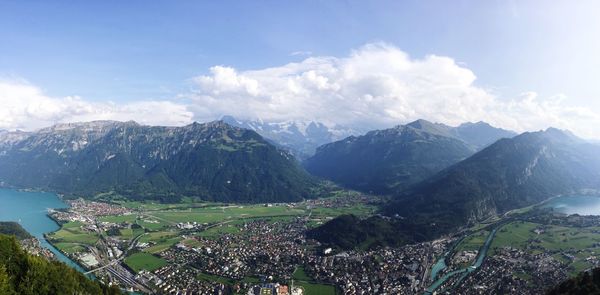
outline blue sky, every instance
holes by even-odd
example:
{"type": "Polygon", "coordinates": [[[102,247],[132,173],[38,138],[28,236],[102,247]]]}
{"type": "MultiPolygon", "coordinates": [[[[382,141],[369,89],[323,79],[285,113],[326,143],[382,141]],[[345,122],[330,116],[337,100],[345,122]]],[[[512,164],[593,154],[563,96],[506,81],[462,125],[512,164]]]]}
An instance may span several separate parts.
{"type": "Polygon", "coordinates": [[[0,79],[26,81],[50,97],[78,96],[88,101],[126,103],[144,100],[171,100],[195,89],[194,77],[212,74],[209,68],[219,65],[231,67],[240,72],[278,67],[310,57],[346,57],[366,44],[385,43],[402,51],[416,61],[431,55],[450,57],[459,66],[469,69],[477,77],[473,85],[484,89],[503,102],[531,91],[541,98],[561,96],[568,106],[588,108],[593,112],[600,110],[600,88],[595,80],[600,74],[600,21],[594,16],[600,6],[592,1],[520,1],[145,1],[0,1],[0,79]]]}

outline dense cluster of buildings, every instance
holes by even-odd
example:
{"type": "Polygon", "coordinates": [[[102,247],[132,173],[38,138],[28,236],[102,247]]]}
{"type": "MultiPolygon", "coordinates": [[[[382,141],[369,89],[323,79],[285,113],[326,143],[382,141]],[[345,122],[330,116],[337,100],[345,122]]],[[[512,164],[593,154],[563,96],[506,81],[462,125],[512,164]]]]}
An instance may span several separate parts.
{"type": "Polygon", "coordinates": [[[132,210],[121,206],[100,202],[89,201],[82,199],[75,200],[66,201],[70,206],[69,210],[57,210],[49,209],[49,216],[59,222],[81,222],[87,224],[95,224],[96,220],[96,217],[116,215],[128,215],[132,214],[132,210]]]}
{"type": "Polygon", "coordinates": [[[257,291],[261,294],[289,294],[293,291],[286,285],[291,279],[296,266],[301,263],[306,255],[306,248],[302,246],[305,242],[304,238],[305,222],[299,219],[289,221],[265,220],[250,220],[243,224],[239,224],[239,233],[232,234],[226,233],[209,237],[195,237],[197,247],[191,247],[181,243],[158,254],[162,258],[168,261],[169,265],[157,270],[146,276],[164,291],[165,288],[183,292],[217,292],[226,292],[227,285],[215,282],[224,280],[235,283],[228,285],[236,292],[253,292],[257,291]],[[215,279],[202,279],[202,274],[215,279]],[[268,282],[272,285],[257,284],[258,282],[268,282]]]}
{"type": "Polygon", "coordinates": [[[459,294],[488,294],[492,293],[501,294],[541,294],[545,293],[546,289],[564,280],[568,277],[568,269],[567,264],[555,258],[552,253],[542,253],[536,254],[518,249],[507,247],[499,250],[495,255],[488,257],[479,269],[468,276],[461,282],[456,287],[453,291],[459,294]]]}
{"type": "Polygon", "coordinates": [[[226,284],[220,282],[203,280],[199,279],[200,272],[196,269],[185,265],[177,264],[170,264],[152,272],[142,271],[135,277],[139,280],[149,285],[155,286],[155,290],[163,294],[213,294],[218,295],[227,294],[231,294],[231,288],[226,284]]]}
{"type": "Polygon", "coordinates": [[[250,220],[243,224],[236,225],[240,232],[234,234],[228,233],[207,237],[196,236],[194,247],[181,243],[157,254],[162,258],[168,261],[168,265],[153,272],[140,273],[144,280],[156,285],[161,291],[176,294],[219,294],[231,292],[260,295],[265,294],[301,294],[302,289],[297,287],[292,289],[290,285],[297,266],[302,265],[312,280],[338,286],[344,294],[410,294],[422,292],[429,282],[429,270],[434,261],[447,249],[449,241],[444,240],[392,249],[388,248],[369,251],[344,252],[334,255],[324,256],[314,250],[317,242],[305,239],[307,219],[295,218],[291,220],[250,220]]]}
{"type": "Polygon", "coordinates": [[[307,263],[307,271],[317,280],[331,283],[340,287],[344,294],[415,294],[423,291],[428,280],[427,275],[436,258],[441,255],[446,248],[447,243],[442,241],[430,243],[424,243],[396,248],[387,248],[368,251],[356,251],[340,253],[333,256],[309,256],[307,263]]]}
{"type": "Polygon", "coordinates": [[[41,246],[40,242],[37,238],[33,237],[32,238],[24,239],[20,241],[20,244],[23,249],[32,255],[45,257],[49,259],[54,259],[56,255],[46,248],[41,246]]]}
{"type": "MultiPolygon", "coordinates": [[[[155,254],[167,261],[167,265],[153,271],[144,271],[134,274],[119,264],[125,251],[133,249],[140,251],[150,246],[150,242],[143,243],[132,239],[124,240],[121,235],[108,235],[104,238],[102,247],[107,254],[101,257],[84,252],[77,258],[85,263],[88,269],[99,267],[113,261],[105,270],[106,275],[129,283],[124,285],[147,287],[162,294],[237,294],[260,295],[302,295],[303,287],[293,286],[294,274],[298,267],[303,268],[306,281],[335,285],[343,294],[422,294],[432,282],[431,270],[436,261],[446,253],[454,241],[450,238],[399,247],[345,252],[316,250],[321,248],[318,242],[306,238],[306,231],[315,218],[288,216],[246,220],[219,224],[180,223],[171,225],[184,233],[183,240],[175,245],[155,254]]],[[[490,292],[529,294],[537,294],[568,276],[568,264],[575,259],[584,259],[589,265],[600,265],[600,260],[595,256],[577,258],[577,253],[543,251],[535,252],[507,247],[496,251],[475,271],[454,276],[436,290],[450,290],[457,294],[486,294],[490,292]],[[556,259],[559,253],[563,259],[556,259]]],[[[121,231],[135,225],[127,223],[98,222],[98,217],[109,215],[122,215],[133,214],[129,209],[103,203],[76,200],[71,202],[72,209],[52,212],[51,216],[60,221],[81,221],[83,230],[102,232],[121,231]]],[[[449,257],[446,273],[461,265],[469,265],[477,258],[478,251],[460,251],[449,257]]],[[[333,198],[326,200],[312,200],[305,206],[326,207],[350,206],[355,204],[341,198],[333,198]]],[[[588,218],[555,221],[573,223],[593,223],[588,218]]],[[[544,227],[535,228],[537,234],[543,234],[544,227]]]]}

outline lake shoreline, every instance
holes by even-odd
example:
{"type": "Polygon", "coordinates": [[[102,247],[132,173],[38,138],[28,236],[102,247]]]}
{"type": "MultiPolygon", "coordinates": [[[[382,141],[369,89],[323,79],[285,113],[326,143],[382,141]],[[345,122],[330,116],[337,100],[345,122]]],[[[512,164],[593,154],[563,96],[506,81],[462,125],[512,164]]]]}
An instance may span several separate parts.
{"type": "Polygon", "coordinates": [[[62,227],[61,223],[50,216],[48,210],[58,210],[70,207],[58,194],[35,189],[9,188],[5,184],[0,190],[0,201],[5,205],[0,210],[0,219],[18,222],[29,233],[40,241],[41,246],[54,253],[55,259],[83,273],[86,271],[80,264],[72,259],[53,244],[46,238],[47,234],[60,230],[62,227]]]}
{"type": "Polygon", "coordinates": [[[538,208],[544,209],[548,209],[565,214],[570,215],[592,216],[596,216],[600,215],[600,197],[596,195],[591,195],[564,195],[550,199],[538,206],[538,208]]]}

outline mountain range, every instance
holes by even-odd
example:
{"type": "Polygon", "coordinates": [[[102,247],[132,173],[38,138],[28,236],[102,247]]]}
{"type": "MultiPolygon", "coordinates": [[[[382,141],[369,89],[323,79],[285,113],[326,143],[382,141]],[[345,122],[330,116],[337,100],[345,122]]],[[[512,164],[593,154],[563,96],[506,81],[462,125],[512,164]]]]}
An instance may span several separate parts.
{"type": "Polygon", "coordinates": [[[133,122],[98,121],[87,123],[61,124],[30,133],[1,133],[0,138],[0,185],[49,190],[67,194],[93,196],[100,193],[111,192],[137,199],[151,198],[167,201],[176,201],[183,196],[197,197],[206,200],[244,202],[295,201],[310,197],[309,190],[315,182],[299,165],[292,155],[274,146],[254,131],[231,126],[221,121],[217,121],[203,124],[195,123],[182,127],[163,127],[143,126],[133,122]]]}
{"type": "Polygon", "coordinates": [[[452,127],[442,124],[429,122],[425,120],[418,120],[411,123],[388,129],[372,131],[362,136],[351,136],[342,140],[319,147],[315,155],[305,160],[304,165],[307,170],[313,174],[333,181],[350,188],[377,194],[390,194],[397,193],[472,155],[477,151],[501,138],[512,137],[517,133],[493,127],[486,123],[467,123],[456,127],[452,127]]]}
{"type": "Polygon", "coordinates": [[[278,122],[267,122],[260,119],[252,120],[243,120],[235,118],[231,116],[223,116],[222,121],[233,126],[253,130],[274,144],[286,149],[298,159],[303,160],[313,155],[319,146],[354,135],[361,134],[369,130],[358,128],[351,128],[338,125],[328,126],[320,122],[312,121],[302,121],[294,120],[278,122]]]}
{"type": "MultiPolygon", "coordinates": [[[[319,147],[315,155],[305,161],[304,165],[309,172],[351,188],[393,196],[392,200],[381,212],[411,222],[405,228],[418,228],[423,225],[420,238],[432,236],[518,208],[537,203],[553,196],[600,189],[600,146],[581,139],[566,131],[551,128],[544,131],[524,133],[520,135],[482,123],[468,123],[455,127],[420,120],[389,129],[372,131],[362,136],[353,136],[319,147]]],[[[143,126],[133,122],[97,121],[86,123],[60,124],[34,132],[0,132],[0,185],[49,190],[72,195],[90,196],[110,192],[136,199],[156,199],[172,202],[186,196],[208,200],[230,202],[277,202],[296,201],[312,197],[317,180],[306,172],[292,155],[252,130],[232,126],[222,121],[176,127],[143,126]]],[[[403,240],[410,240],[408,233],[403,240]]]]}
{"type": "Polygon", "coordinates": [[[416,223],[426,224],[434,222],[437,231],[446,232],[463,225],[481,221],[508,211],[538,203],[554,196],[578,193],[584,191],[596,191],[600,189],[600,146],[585,141],[566,131],[550,128],[544,131],[524,133],[513,138],[500,140],[470,157],[444,170],[398,195],[396,200],[385,209],[388,214],[398,216],[416,223]]]}
{"type": "Polygon", "coordinates": [[[362,248],[366,245],[385,245],[391,243],[408,243],[429,240],[455,231],[460,228],[498,216],[512,210],[536,204],[555,196],[584,193],[597,194],[600,190],[600,145],[583,140],[566,131],[550,128],[543,131],[525,133],[511,138],[503,138],[469,157],[446,168],[432,176],[399,192],[392,193],[392,201],[384,206],[381,213],[392,218],[379,220],[374,224],[370,219],[358,220],[354,218],[344,217],[337,218],[311,231],[311,236],[328,246],[345,249],[362,248]],[[398,239],[392,241],[387,237],[391,230],[398,239]]]}
{"type": "Polygon", "coordinates": [[[19,131],[15,131],[11,132],[4,130],[0,130],[0,153],[7,148],[21,140],[22,140],[28,136],[30,136],[28,132],[19,131]]]}

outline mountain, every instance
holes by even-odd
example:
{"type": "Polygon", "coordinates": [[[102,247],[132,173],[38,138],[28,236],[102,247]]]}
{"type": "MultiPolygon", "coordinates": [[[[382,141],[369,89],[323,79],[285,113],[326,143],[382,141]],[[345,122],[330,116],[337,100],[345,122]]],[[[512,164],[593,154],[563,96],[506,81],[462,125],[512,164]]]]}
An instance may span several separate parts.
{"type": "Polygon", "coordinates": [[[423,120],[418,121],[388,129],[372,131],[362,136],[356,137],[352,136],[340,141],[324,145],[318,148],[316,154],[304,162],[305,168],[314,175],[328,179],[353,189],[380,194],[389,194],[398,192],[433,175],[438,172],[472,155],[476,151],[475,147],[454,136],[452,127],[441,124],[436,124],[423,120]]]}
{"type": "Polygon", "coordinates": [[[177,127],[142,126],[134,122],[99,121],[87,123],[61,124],[34,132],[0,151],[0,182],[10,186],[44,189],[72,195],[92,196],[106,192],[114,192],[133,198],[150,198],[176,202],[180,196],[198,197],[205,200],[251,202],[297,201],[308,196],[313,180],[297,163],[291,155],[273,146],[254,131],[233,127],[221,121],[177,127]]]}
{"type": "Polygon", "coordinates": [[[91,280],[74,269],[60,262],[54,261],[49,261],[42,257],[31,255],[22,250],[14,236],[9,236],[0,234],[0,294],[6,295],[27,294],[51,295],[58,294],[69,294],[102,295],[122,294],[116,286],[108,287],[96,281],[91,280]]]}
{"type": "Polygon", "coordinates": [[[29,135],[29,133],[21,131],[16,131],[12,132],[4,130],[0,130],[0,154],[4,150],[8,148],[17,142],[24,139],[25,138],[29,135]]]}
{"type": "Polygon", "coordinates": [[[349,136],[362,133],[362,131],[340,126],[329,127],[322,123],[311,121],[295,121],[273,122],[265,122],[261,120],[239,120],[231,116],[223,116],[222,121],[233,126],[253,130],[274,143],[288,150],[299,159],[303,160],[311,156],[315,153],[317,147],[349,136]]]}
{"type": "Polygon", "coordinates": [[[473,146],[479,150],[486,147],[502,138],[511,138],[517,135],[517,133],[503,129],[494,127],[484,122],[479,122],[477,123],[465,123],[451,129],[450,132],[456,137],[473,146]]]}
{"type": "Polygon", "coordinates": [[[433,222],[438,230],[442,232],[473,222],[481,221],[498,214],[502,214],[510,210],[531,205],[561,194],[569,194],[588,189],[596,190],[600,188],[600,146],[586,142],[565,131],[551,128],[545,131],[526,133],[510,139],[502,139],[465,160],[420,183],[404,193],[386,209],[387,214],[398,215],[412,222],[427,224],[433,222]]]}

